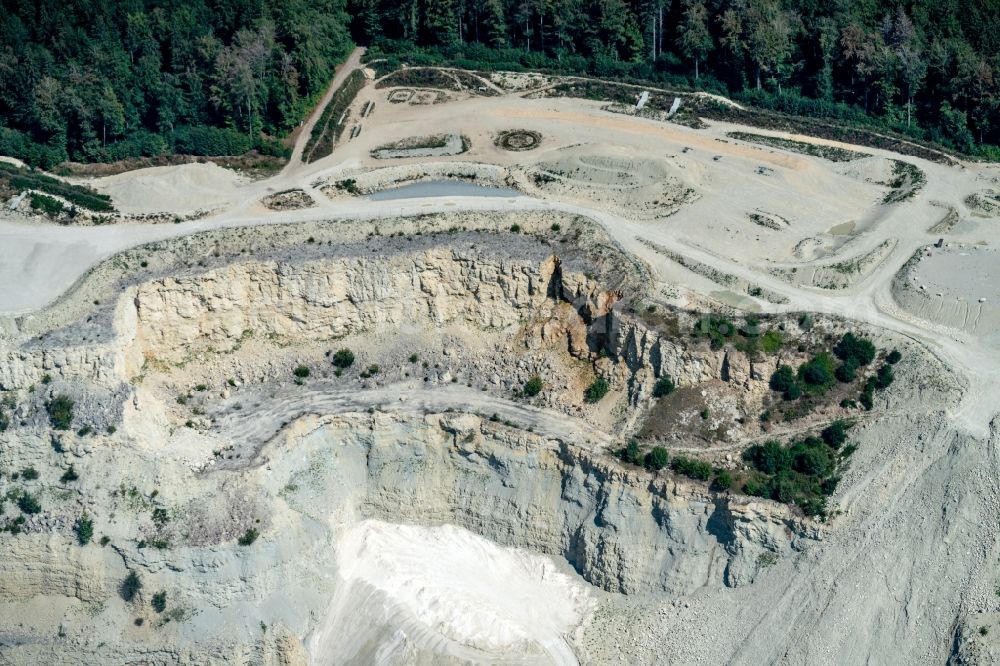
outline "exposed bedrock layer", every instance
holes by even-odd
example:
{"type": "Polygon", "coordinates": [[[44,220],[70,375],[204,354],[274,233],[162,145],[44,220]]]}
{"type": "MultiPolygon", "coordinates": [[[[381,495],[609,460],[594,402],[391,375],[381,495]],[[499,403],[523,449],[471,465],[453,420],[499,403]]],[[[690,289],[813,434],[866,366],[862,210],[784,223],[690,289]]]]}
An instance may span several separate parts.
{"type": "Polygon", "coordinates": [[[367,428],[345,421],[326,426],[309,436],[324,438],[332,456],[329,492],[355,498],[361,516],[417,523],[454,523],[500,543],[565,557],[589,582],[609,591],[630,593],[663,591],[684,594],[704,585],[749,583],[756,571],[757,556],[766,550],[784,554],[815,532],[783,507],[762,503],[731,501],[714,497],[696,486],[653,477],[642,471],[629,471],[572,443],[549,439],[485,421],[474,415],[429,416],[424,422],[385,416],[367,428]]]}

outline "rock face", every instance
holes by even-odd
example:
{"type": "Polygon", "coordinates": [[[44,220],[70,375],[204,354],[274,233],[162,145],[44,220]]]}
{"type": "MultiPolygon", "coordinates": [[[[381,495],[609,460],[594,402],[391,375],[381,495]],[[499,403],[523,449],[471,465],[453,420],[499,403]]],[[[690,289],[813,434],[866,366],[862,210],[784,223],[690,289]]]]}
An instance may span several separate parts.
{"type": "Polygon", "coordinates": [[[474,252],[442,249],[386,260],[362,258],[295,264],[246,262],[185,279],[170,278],[142,284],[136,292],[137,338],[144,352],[168,359],[207,346],[223,351],[233,348],[246,332],[304,340],[336,338],[361,331],[395,330],[406,324],[444,325],[457,322],[476,328],[504,328],[518,321],[546,298],[549,274],[535,262],[475,260],[474,252]]]}
{"type": "MultiPolygon", "coordinates": [[[[761,553],[786,554],[814,533],[782,506],[733,505],[694,486],[622,469],[572,443],[555,441],[467,416],[429,416],[419,426],[391,419],[373,424],[371,436],[358,446],[335,450],[337,457],[361,457],[368,462],[359,511],[367,517],[423,523],[454,523],[503,544],[518,546],[564,557],[590,582],[611,592],[646,593],[659,590],[684,595],[704,585],[735,585],[752,580],[761,553]],[[395,434],[406,427],[405,441],[395,434]]],[[[332,428],[327,435],[334,441],[346,439],[332,428]]],[[[344,460],[339,466],[350,469],[359,465],[344,460]]]]}

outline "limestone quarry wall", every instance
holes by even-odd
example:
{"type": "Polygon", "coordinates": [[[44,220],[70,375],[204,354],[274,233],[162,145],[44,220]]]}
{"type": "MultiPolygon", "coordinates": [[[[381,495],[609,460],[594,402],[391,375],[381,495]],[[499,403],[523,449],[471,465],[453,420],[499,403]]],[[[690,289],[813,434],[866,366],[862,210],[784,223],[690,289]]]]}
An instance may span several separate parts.
{"type": "Polygon", "coordinates": [[[351,441],[348,447],[331,446],[335,468],[345,471],[335,480],[342,493],[353,500],[360,515],[398,522],[456,524],[502,544],[523,547],[565,558],[590,582],[611,592],[644,593],[660,590],[683,595],[705,585],[740,585],[750,582],[756,574],[761,553],[785,554],[813,536],[813,528],[793,516],[786,507],[765,503],[737,503],[685,482],[658,478],[640,470],[625,470],[577,444],[552,440],[485,421],[474,415],[430,415],[420,424],[384,415],[362,436],[345,436],[342,429],[351,419],[342,420],[325,435],[333,442],[351,441]]]}
{"type": "Polygon", "coordinates": [[[263,262],[240,263],[186,278],[166,278],[139,285],[135,297],[137,314],[135,340],[141,353],[172,360],[209,347],[217,351],[230,351],[248,334],[307,340],[328,339],[369,331],[375,334],[409,325],[440,326],[455,322],[482,329],[501,329],[517,323],[545,300],[554,265],[553,259],[543,261],[492,259],[451,248],[389,258],[358,257],[297,263],[263,262]]]}

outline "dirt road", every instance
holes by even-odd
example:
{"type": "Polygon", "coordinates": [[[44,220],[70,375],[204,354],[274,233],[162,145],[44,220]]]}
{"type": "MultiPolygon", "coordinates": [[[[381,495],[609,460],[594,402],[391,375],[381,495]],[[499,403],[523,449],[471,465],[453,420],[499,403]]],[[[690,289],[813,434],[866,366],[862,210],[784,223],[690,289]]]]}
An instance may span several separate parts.
{"type": "MultiPolygon", "coordinates": [[[[677,149],[668,155],[681,177],[696,174],[703,197],[673,216],[657,221],[637,221],[604,205],[588,204],[586,198],[488,197],[443,197],[377,202],[362,197],[330,200],[314,184],[345,171],[381,167],[368,157],[369,146],[403,127],[412,129],[418,110],[394,108],[377,112],[369,122],[377,125],[363,140],[341,144],[331,156],[308,166],[300,161],[302,148],[321,108],[305,124],[289,166],[275,177],[244,186],[236,203],[208,218],[177,224],[74,227],[0,220],[0,317],[28,313],[52,301],[96,263],[126,248],[214,228],[292,223],[328,219],[372,219],[460,211],[560,211],[587,216],[599,222],[619,244],[650,265],[659,282],[654,292],[677,284],[711,298],[724,288],[705,276],[694,273],[650,247],[649,243],[772,292],[781,303],[741,296],[762,312],[803,311],[824,312],[882,327],[910,337],[965,374],[972,387],[954,418],[975,435],[985,434],[996,411],[994,398],[1000,391],[1000,350],[962,330],[921,319],[897,305],[891,291],[893,277],[914,252],[935,240],[928,230],[941,215],[939,200],[959,207],[965,193],[998,176],[986,167],[951,167],[906,157],[926,174],[927,183],[916,199],[891,207],[847,201],[854,194],[875,195],[880,191],[862,177],[843,178],[843,167],[802,155],[776,152],[730,141],[725,134],[738,126],[723,124],[701,131],[608,113],[592,102],[501,98],[471,99],[436,106],[432,126],[453,127],[471,114],[478,123],[542,122],[546,145],[532,160],[553,160],[566,145],[578,145],[581,136],[619,143],[638,157],[677,149]],[[774,211],[786,198],[795,199],[804,216],[828,216],[818,222],[793,220],[787,234],[808,240],[832,226],[841,199],[845,210],[865,215],[865,229],[815,261],[799,261],[803,267],[862,255],[889,239],[895,243],[891,253],[868,272],[855,276],[845,289],[824,289],[788,282],[770,269],[790,265],[786,255],[770,261],[768,253],[781,252],[782,233],[746,228],[744,199],[756,196],[774,211]],[[266,211],[258,201],[269,192],[291,187],[303,188],[317,201],[314,208],[281,212],[266,211]],[[782,171],[764,178],[753,173],[753,166],[763,161],[782,171]]],[[[504,164],[513,159],[480,137],[474,140],[480,152],[463,157],[466,161],[504,164]]],[[[975,226],[950,234],[954,240],[969,243],[997,236],[991,227],[975,226]]],[[[360,63],[359,48],[337,72],[331,91],[360,63]]],[[[856,147],[877,159],[898,159],[893,153],[856,147]]]]}
{"type": "Polygon", "coordinates": [[[322,115],[323,111],[335,92],[351,72],[361,66],[361,59],[366,49],[362,47],[357,47],[352,51],[347,60],[337,67],[334,77],[325,93],[311,115],[304,123],[299,132],[290,158],[288,163],[281,172],[281,176],[287,176],[295,173],[303,167],[302,156],[306,145],[311,135],[314,126],[322,115]]]}

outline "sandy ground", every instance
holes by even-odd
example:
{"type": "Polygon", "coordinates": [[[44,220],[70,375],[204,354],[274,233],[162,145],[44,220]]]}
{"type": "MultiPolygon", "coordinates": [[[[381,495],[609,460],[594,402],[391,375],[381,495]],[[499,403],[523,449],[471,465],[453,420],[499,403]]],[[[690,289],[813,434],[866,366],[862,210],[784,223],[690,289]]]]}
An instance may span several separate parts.
{"type": "Polygon", "coordinates": [[[435,646],[440,655],[482,660],[487,654],[509,654],[510,663],[544,663],[570,666],[579,663],[562,636],[575,628],[591,606],[588,587],[562,571],[551,559],[522,550],[502,547],[457,526],[421,527],[365,520],[345,530],[337,543],[337,565],[341,584],[324,623],[307,641],[312,663],[319,665],[349,663],[372,629],[392,626],[380,656],[387,661],[410,645],[435,646]]]}
{"type": "Polygon", "coordinates": [[[210,210],[233,204],[240,186],[247,181],[229,170],[212,163],[192,163],[180,165],[148,168],[96,179],[87,183],[98,190],[111,196],[118,210],[127,214],[183,213],[210,210]]]}

